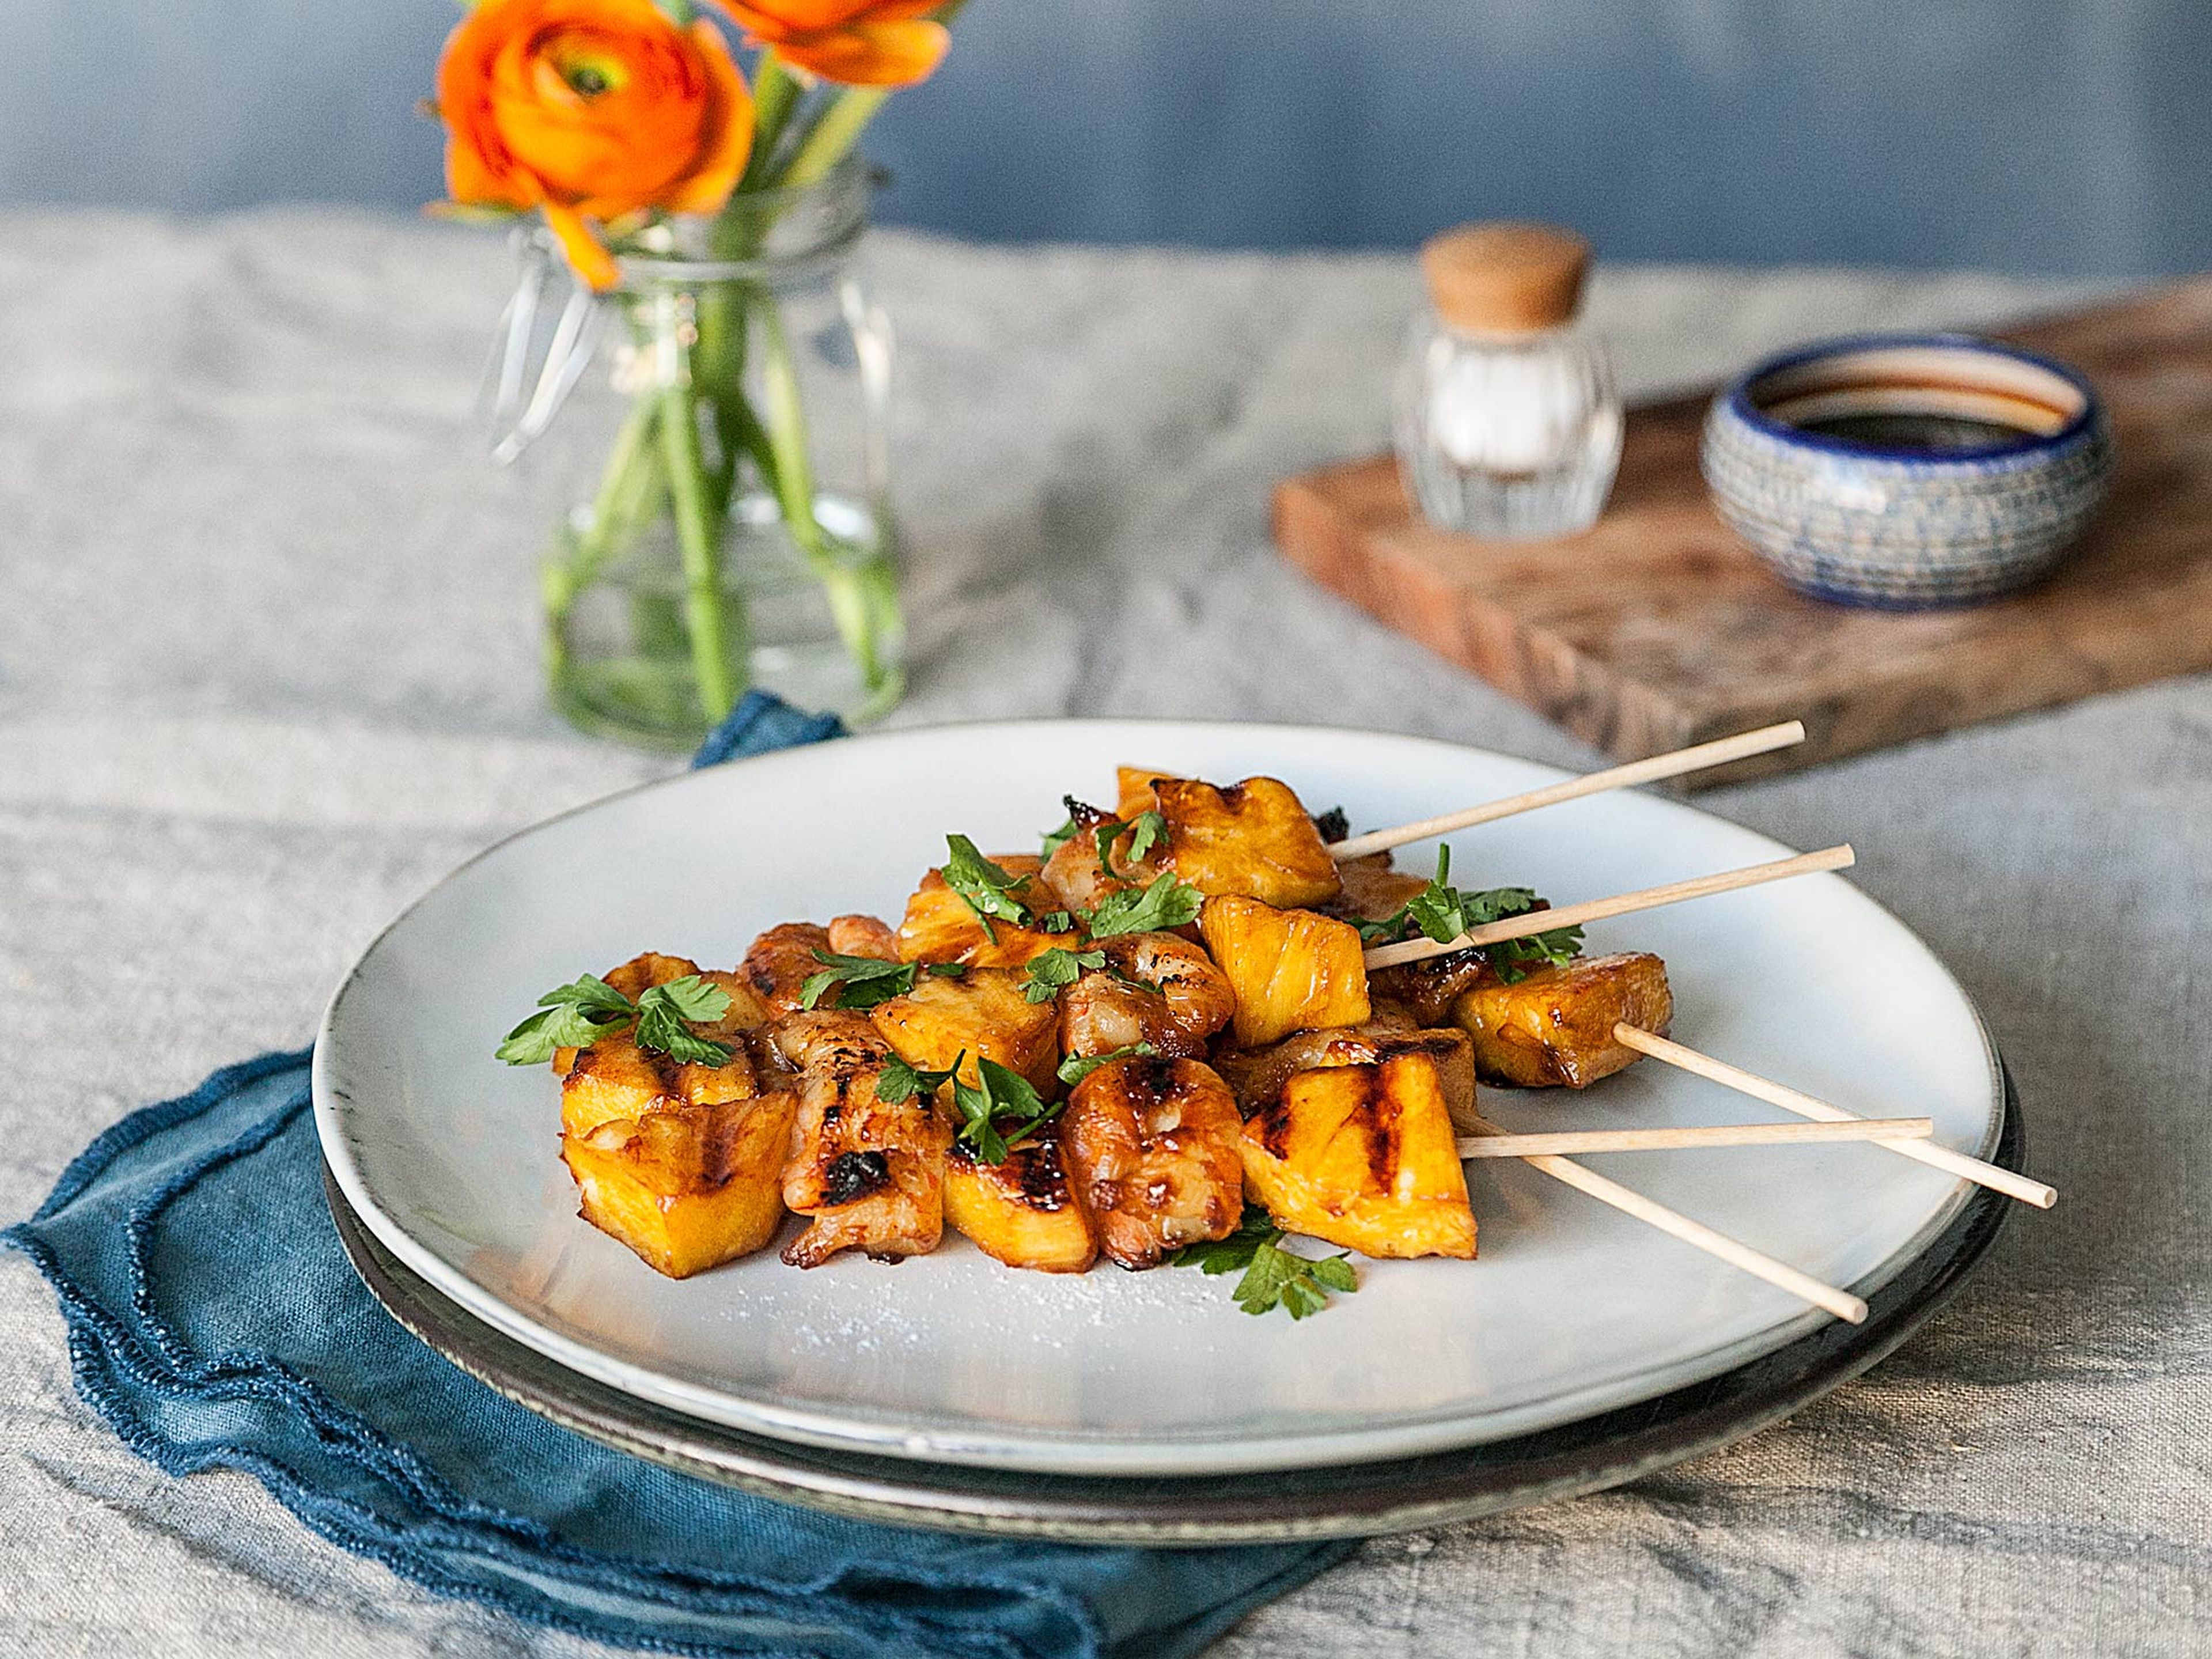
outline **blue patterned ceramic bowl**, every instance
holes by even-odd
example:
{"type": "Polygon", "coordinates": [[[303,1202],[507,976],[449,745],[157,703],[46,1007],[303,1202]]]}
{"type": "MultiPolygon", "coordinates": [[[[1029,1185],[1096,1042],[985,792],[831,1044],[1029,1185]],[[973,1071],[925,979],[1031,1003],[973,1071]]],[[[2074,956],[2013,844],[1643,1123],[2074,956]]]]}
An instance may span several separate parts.
{"type": "Polygon", "coordinates": [[[1974,603],[2016,589],[2042,577],[2062,558],[2102,497],[2112,463],[2112,440],[2094,388],[2073,369],[2023,350],[1964,335],[1859,337],[1817,344],[1758,364],[1716,398],[1705,425],[1701,467],[1721,515],[1787,584],[1816,599],[1857,605],[1911,610],[1974,603]]]}

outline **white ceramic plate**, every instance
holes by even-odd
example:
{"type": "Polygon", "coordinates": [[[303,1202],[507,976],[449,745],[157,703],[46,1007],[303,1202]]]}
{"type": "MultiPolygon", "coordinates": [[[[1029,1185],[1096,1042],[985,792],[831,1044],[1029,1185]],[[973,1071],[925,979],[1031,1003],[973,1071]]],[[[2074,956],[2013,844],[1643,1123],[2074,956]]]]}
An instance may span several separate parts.
{"type": "MultiPolygon", "coordinates": [[[[583,1222],[556,1152],[557,1090],[544,1068],[508,1069],[491,1050],[545,988],[652,948],[726,968],[771,923],[863,909],[893,918],[952,830],[990,849],[1025,849],[1060,817],[1063,793],[1110,800],[1120,761],[1229,780],[1261,772],[1286,779],[1315,811],[1342,803],[1357,829],[1410,820],[1556,780],[1551,768],[1425,739],[1333,730],[1188,723],[1061,721],[963,726],[846,739],[676,778],[551,820],[480,855],[399,917],[333,997],[315,1052],[313,1098],[324,1153],[349,1202],[392,1253],[473,1315],[564,1365],[661,1406],[770,1436],[911,1457],[1098,1475],[1306,1467],[1443,1449],[1552,1426],[1711,1376],[1798,1336],[1826,1316],[1516,1164],[1469,1166],[1481,1259],[1360,1263],[1361,1290],[1304,1322],[1238,1312],[1224,1280],[1176,1268],[1131,1275],[1103,1264],[1079,1279],[1009,1271],[953,1237],[935,1254],[891,1267],[848,1255],[809,1273],[782,1267],[771,1249],[682,1283],[666,1280],[583,1222]]],[[[1929,1115],[1942,1144],[1981,1155],[2000,1128],[2002,1080],[1975,1012],[1954,980],[1906,928],[1838,877],[1822,875],[1622,919],[1591,929],[1591,949],[1650,948],[1668,962],[1681,1040],[1870,1115],[1929,1115]]],[[[1869,1291],[1911,1259],[1963,1199],[1962,1183],[1875,1146],[1844,1145],[1590,1158],[1590,1165],[1834,1284],[1869,1291]]],[[[1784,851],[1770,840],[1666,799],[1614,793],[1504,821],[1453,838],[1461,885],[1529,884],[1560,903],[1765,860],[1784,851]]],[[[1647,1061],[1585,1093],[1485,1091],[1485,1111],[1510,1127],[1747,1121],[1774,1115],[1739,1097],[1647,1061]]]]}

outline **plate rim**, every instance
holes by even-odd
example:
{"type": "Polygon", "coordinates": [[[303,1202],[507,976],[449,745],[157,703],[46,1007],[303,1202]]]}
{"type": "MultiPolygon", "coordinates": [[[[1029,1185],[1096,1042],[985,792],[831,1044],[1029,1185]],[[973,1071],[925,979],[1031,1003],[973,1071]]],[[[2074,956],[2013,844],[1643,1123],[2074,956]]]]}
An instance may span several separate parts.
{"type": "MultiPolygon", "coordinates": [[[[1307,1436],[1269,1436],[1224,1449],[1202,1436],[1137,1435],[1076,1441],[1030,1429],[909,1431],[877,1420],[750,1400],[654,1372],[532,1319],[446,1261],[380,1206],[352,1157],[338,1117],[343,1102],[331,1075],[331,1036],[342,1006],[386,940],[418,911],[483,861],[541,830],[634,797],[693,784],[705,774],[690,769],[624,787],[518,828],[469,855],[409,901],[362,949],[326,1001],[310,1063],[313,1117],[326,1164],[362,1224],[404,1265],[492,1328],[572,1371],[592,1376],[588,1362],[645,1380],[647,1389],[603,1375],[595,1379],[671,1413],[833,1452],[866,1454],[1046,1474],[1170,1477],[1195,1471],[1190,1452],[1205,1448],[1211,1474],[1300,1467],[1300,1456],[1350,1464],[1395,1455],[1374,1442],[1420,1440],[1427,1455],[1532,1432],[1508,1423],[1471,1436],[1454,1431],[1452,1417],[1307,1436]],[[468,1284],[484,1309],[442,1281],[468,1284]],[[1286,1442],[1311,1440],[1312,1453],[1286,1452],[1286,1442]]],[[[836,740],[836,750],[890,746],[921,735],[1152,727],[1216,739],[1260,732],[1280,743],[1369,738],[1527,768],[1553,780],[1577,775],[1551,763],[1446,738],[1358,726],[1157,717],[1045,716],[981,721],[950,721],[857,734],[836,740]]],[[[1981,1156],[2003,1134],[2008,1105],[2001,1062],[1981,1014],[1950,968],[1917,933],[1872,896],[1846,883],[1849,892],[1904,933],[1956,992],[1974,1021],[1990,1074],[1990,1103],[1981,1156]]],[[[1977,1188],[1960,1179],[1913,1235],[1849,1288],[1868,1297],[1906,1268],[1954,1221],[1977,1188]]],[[[1705,1352],[1717,1375],[1797,1341],[1831,1317],[1810,1306],[1749,1336],[1705,1352]]],[[[704,769],[708,773],[789,763],[824,745],[805,744],[704,769]]],[[[1751,837],[1778,854],[1792,850],[1765,832],[1663,795],[1668,803],[1751,837]]],[[[1637,1389],[1666,1366],[1652,1365],[1583,1390],[1594,1395],[1637,1389]]],[[[1555,1395],[1543,1406],[1522,1406],[1516,1415],[1531,1419],[1557,1408],[1555,1395]]],[[[1631,1393],[1628,1405],[1665,1390],[1631,1393]]]]}
{"type": "MultiPolygon", "coordinates": [[[[1600,1491],[1711,1453],[1759,1432],[1850,1382],[1898,1350],[1963,1288],[2009,1221],[2012,1200],[1978,1187],[1940,1236],[1869,1298],[1874,1312],[1864,1327],[1831,1322],[1767,1354],[1666,1394],[1513,1439],[1407,1458],[1215,1476],[1063,1475],[843,1453],[752,1434],[659,1407],[568,1368],[478,1320],[392,1258],[348,1204],[325,1163],[322,1183],[342,1249],[371,1295],[405,1329],[482,1384],[549,1421],[599,1443],[720,1486],[848,1518],[972,1534],[1085,1544],[1190,1548],[1352,1539],[1425,1529],[1600,1491]],[[1733,1385],[1743,1399],[1720,1397],[1733,1385]]],[[[1992,1158],[2014,1172],[2024,1170],[2026,1144],[2016,1088],[2005,1070],[2003,1125],[1992,1158]]]]}

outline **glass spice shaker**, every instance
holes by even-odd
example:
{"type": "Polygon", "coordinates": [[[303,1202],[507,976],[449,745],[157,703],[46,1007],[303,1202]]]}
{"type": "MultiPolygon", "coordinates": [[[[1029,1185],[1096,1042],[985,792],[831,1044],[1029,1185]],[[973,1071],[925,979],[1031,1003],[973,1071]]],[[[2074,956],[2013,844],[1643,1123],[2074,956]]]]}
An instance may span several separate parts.
{"type": "Polygon", "coordinates": [[[1462,226],[1431,239],[1419,257],[1433,307],[1413,324],[1397,389],[1395,432],[1401,474],[1425,517],[1439,527],[1486,538],[1547,538],[1577,534],[1595,524],[1611,488],[1621,451],[1623,416],[1611,368],[1599,342],[1574,325],[1590,253],[1586,241],[1569,231],[1535,224],[1489,223],[1462,226]]]}

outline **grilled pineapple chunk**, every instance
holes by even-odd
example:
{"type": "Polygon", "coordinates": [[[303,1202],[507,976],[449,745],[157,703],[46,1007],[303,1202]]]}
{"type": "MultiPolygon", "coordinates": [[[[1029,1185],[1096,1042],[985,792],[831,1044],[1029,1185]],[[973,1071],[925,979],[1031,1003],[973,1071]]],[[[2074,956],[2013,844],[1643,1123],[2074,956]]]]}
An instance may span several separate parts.
{"type": "MultiPolygon", "coordinates": [[[[684,1062],[639,1047],[628,1026],[611,1032],[585,1048],[568,1051],[562,1081],[562,1155],[580,1190],[582,1217],[627,1245],[657,1271],[678,1279],[757,1249],[771,1238],[784,1215],[779,1184],[791,1128],[793,1102],[787,1094],[766,1094],[745,1038],[766,1022],[766,1008],[738,975],[706,975],[732,996],[723,1018],[696,1028],[702,1035],[732,1046],[732,1058],[720,1066],[684,1062]]],[[[696,970],[686,959],[648,954],[611,972],[607,982],[632,997],[696,970]]]]}
{"type": "Polygon", "coordinates": [[[1456,1026],[1420,1031],[1402,1022],[1379,1018],[1358,1027],[1302,1032],[1266,1048],[1222,1054],[1213,1062],[1236,1094],[1247,1120],[1277,1103],[1291,1076],[1311,1070],[1361,1065],[1378,1066],[1407,1054],[1424,1056],[1435,1066],[1442,1096],[1452,1123],[1474,1133],[1476,1087],[1470,1037],[1456,1026]]]}
{"type": "Polygon", "coordinates": [[[1229,981],[1237,1000],[1232,1031],[1240,1048],[1267,1045],[1300,1030],[1360,1024],[1371,1015],[1362,943],[1354,927],[1309,911],[1278,909],[1253,897],[1225,896],[1207,899],[1199,923],[1206,947],[1229,981]]]}
{"type": "Polygon", "coordinates": [[[1133,821],[1145,811],[1156,809],[1158,804],[1153,786],[1160,780],[1179,780],[1176,775],[1159,769],[1121,765],[1116,769],[1117,794],[1116,817],[1123,822],[1133,821]]]}
{"type": "Polygon", "coordinates": [[[665,1054],[639,1048],[627,1027],[600,1038],[588,1048],[577,1051],[561,1085],[563,1132],[583,1136],[607,1123],[625,1121],[635,1124],[653,1112],[669,1106],[719,1104],[752,1097],[761,1092],[753,1063],[744,1048],[735,1049],[728,1064],[718,1066],[678,1061],[665,1054]]]}
{"type": "MultiPolygon", "coordinates": [[[[1049,949],[1071,944],[1070,937],[993,919],[987,931],[983,920],[934,868],[925,875],[911,896],[896,934],[897,954],[900,960],[994,967],[1019,967],[1049,949]]],[[[1036,879],[1042,863],[1036,855],[1006,854],[992,860],[1012,875],[1029,880],[1016,894],[1036,911],[1055,908],[1036,879]]]]}
{"type": "Polygon", "coordinates": [[[1284,908],[1313,905],[1336,897],[1341,887],[1336,866],[1312,819],[1287,784],[1261,775],[1225,788],[1192,780],[1158,778],[1152,789],[1167,827],[1167,851],[1160,857],[1161,865],[1208,895],[1239,895],[1284,908]]]}
{"type": "Polygon", "coordinates": [[[697,963],[687,958],[649,951],[644,952],[608,972],[605,981],[633,1001],[647,989],[699,972],[697,963]]]}
{"type": "Polygon", "coordinates": [[[1077,1086],[1063,1115],[1063,1141],[1078,1201],[1091,1222],[1104,1255],[1127,1269],[1150,1268],[1184,1245],[1224,1237],[1237,1227],[1243,1214],[1243,1176],[1238,1142],[1242,1123],[1230,1090],[1207,1066],[1192,1060],[1136,1055],[1102,1065],[1077,1086]]]}
{"type": "Polygon", "coordinates": [[[1052,1001],[1031,1002],[1024,994],[1026,975],[1013,968],[972,968],[957,978],[921,975],[912,992],[888,1000],[870,1011],[869,1018],[885,1042],[911,1066],[921,1070],[944,1070],[962,1056],[961,1079],[972,1085],[979,1082],[979,1060],[987,1057],[1022,1075],[1042,1091],[1052,1090],[1058,1058],[1058,1011],[1052,1001]]]}
{"type": "Polygon", "coordinates": [[[1350,1065],[1294,1073],[1277,1101],[1245,1123],[1241,1144],[1247,1192],[1262,1203],[1279,1226],[1379,1257],[1475,1256],[1476,1227],[1437,1067],[1425,1054],[1405,1054],[1376,1065],[1350,1065]]]}
{"type": "Polygon", "coordinates": [[[955,1142],[947,1160],[944,1192],[945,1219],[987,1254],[1011,1267],[1054,1273],[1084,1273],[1097,1255],[1095,1237],[1069,1183],[1059,1122],[1044,1124],[1034,1137],[1011,1149],[1004,1161],[995,1165],[978,1162],[965,1143],[955,1142]]]}
{"type": "Polygon", "coordinates": [[[825,930],[830,950],[837,954],[900,961],[896,932],[877,916],[862,914],[853,914],[834,917],[825,930]]]}
{"type": "Polygon", "coordinates": [[[761,1249],[771,1241],[786,1214],[781,1190],[782,1167],[791,1137],[797,1097],[781,1091],[700,1103],[664,1102],[635,1119],[608,1119],[586,1130],[563,1133],[562,1157],[579,1188],[581,1217],[632,1249],[648,1267],[678,1279],[761,1249]]]}
{"type": "Polygon", "coordinates": [[[1613,1027],[1622,1021],[1663,1035],[1669,1027],[1673,1006],[1663,962],[1655,955],[1635,952],[1577,960],[1561,967],[1538,967],[1513,986],[1490,976],[1456,997],[1449,1016],[1472,1038],[1476,1072],[1486,1082],[1530,1087],[1561,1085],[1578,1090],[1623,1069],[1639,1055],[1613,1040],[1613,1027]]]}

